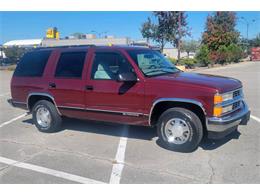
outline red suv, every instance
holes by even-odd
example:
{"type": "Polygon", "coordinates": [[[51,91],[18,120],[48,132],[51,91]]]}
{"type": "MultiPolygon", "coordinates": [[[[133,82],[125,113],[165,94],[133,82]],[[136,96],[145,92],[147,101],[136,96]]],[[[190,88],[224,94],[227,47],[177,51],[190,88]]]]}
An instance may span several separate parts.
{"type": "Polygon", "coordinates": [[[183,72],[178,69],[157,51],[142,47],[98,46],[73,46],[69,47],[43,48],[34,50],[25,54],[18,65],[14,73],[11,84],[12,99],[8,101],[14,106],[29,110],[32,114],[35,125],[41,132],[51,132],[56,131],[60,128],[63,116],[75,118],[114,122],[133,125],[156,126],[159,140],[164,147],[177,151],[192,151],[196,149],[204,134],[211,138],[220,138],[237,129],[238,125],[246,125],[249,119],[250,112],[243,98],[241,82],[235,79],[209,75],[183,72]]]}

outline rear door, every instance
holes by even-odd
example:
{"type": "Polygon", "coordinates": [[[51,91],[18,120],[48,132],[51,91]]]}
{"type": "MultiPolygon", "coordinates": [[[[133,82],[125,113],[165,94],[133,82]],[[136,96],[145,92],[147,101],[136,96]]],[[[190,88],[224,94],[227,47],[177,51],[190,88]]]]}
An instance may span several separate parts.
{"type": "Polygon", "coordinates": [[[53,71],[52,77],[49,81],[49,90],[54,97],[57,105],[61,113],[65,115],[75,117],[76,112],[85,108],[85,87],[84,89],[86,76],[85,71],[86,73],[87,55],[87,49],[83,50],[62,50],[57,53],[56,61],[56,65],[53,71]]]}

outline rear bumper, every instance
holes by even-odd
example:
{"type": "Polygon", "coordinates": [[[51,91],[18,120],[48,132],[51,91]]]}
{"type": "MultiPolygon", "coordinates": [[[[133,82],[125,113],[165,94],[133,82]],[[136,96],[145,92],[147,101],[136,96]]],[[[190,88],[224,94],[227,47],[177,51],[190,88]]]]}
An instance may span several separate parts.
{"type": "Polygon", "coordinates": [[[248,122],[250,118],[250,111],[248,107],[244,101],[241,103],[243,104],[241,109],[238,111],[227,116],[221,117],[222,118],[213,117],[207,118],[207,122],[208,138],[215,139],[219,139],[224,137],[237,129],[238,125],[247,125],[248,122]]]}

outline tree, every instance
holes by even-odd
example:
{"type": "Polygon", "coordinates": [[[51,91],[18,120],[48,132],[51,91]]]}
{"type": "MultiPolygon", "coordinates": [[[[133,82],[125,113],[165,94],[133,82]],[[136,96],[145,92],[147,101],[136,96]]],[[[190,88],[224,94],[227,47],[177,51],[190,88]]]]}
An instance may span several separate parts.
{"type": "Polygon", "coordinates": [[[143,37],[146,38],[148,43],[149,43],[149,41],[154,35],[153,36],[154,30],[155,32],[154,26],[151,21],[151,19],[152,18],[148,17],[148,21],[142,24],[142,25],[140,30],[143,37]]]}
{"type": "Polygon", "coordinates": [[[147,41],[151,40],[159,44],[160,50],[163,51],[164,47],[167,42],[166,37],[166,31],[165,24],[164,24],[162,19],[158,17],[155,19],[157,19],[156,23],[152,23],[150,18],[144,23],[142,25],[141,30],[140,28],[143,37],[147,39],[147,41]]]}
{"type": "Polygon", "coordinates": [[[198,43],[197,41],[193,40],[189,41],[185,41],[181,43],[181,51],[185,51],[187,54],[189,58],[190,51],[191,52],[196,52],[197,49],[199,44],[198,43]]]}
{"type": "Polygon", "coordinates": [[[153,13],[156,18],[155,24],[154,22],[153,24],[150,18],[148,18],[147,22],[143,23],[141,29],[142,36],[148,40],[152,40],[159,44],[161,51],[164,47],[167,42],[171,43],[173,46],[178,47],[180,52],[180,44],[181,38],[189,34],[187,26],[186,18],[187,16],[183,13],[185,12],[171,11],[155,11],[153,13]]]}
{"type": "Polygon", "coordinates": [[[208,45],[203,45],[203,43],[200,47],[199,51],[196,55],[196,59],[203,65],[206,66],[210,63],[210,59],[209,56],[210,52],[207,46],[208,45]]]}
{"type": "Polygon", "coordinates": [[[188,24],[186,20],[187,18],[187,14],[186,16],[185,12],[175,11],[170,11],[172,12],[167,12],[165,17],[165,21],[167,25],[167,41],[169,41],[173,46],[178,48],[178,62],[180,61],[181,43],[182,38],[186,36],[190,36],[190,29],[188,28],[188,24]]]}
{"type": "MultiPolygon", "coordinates": [[[[235,12],[216,12],[213,14],[208,16],[207,18],[205,30],[202,37],[202,44],[206,45],[209,51],[209,56],[212,64],[213,63],[219,63],[223,64],[227,62],[231,59],[235,59],[235,58],[228,56],[234,54],[231,52],[240,53],[241,49],[239,45],[238,46],[239,40],[239,32],[235,29],[236,23],[236,16],[235,12]]],[[[240,60],[239,59],[238,60],[236,55],[236,60],[236,61],[240,60]]],[[[239,57],[242,58],[243,54],[239,57]]]]}
{"type": "Polygon", "coordinates": [[[3,50],[7,58],[9,58],[12,63],[16,63],[22,56],[26,51],[26,49],[25,48],[17,47],[9,47],[11,48],[7,47],[9,48],[4,48],[3,50]]]}
{"type": "Polygon", "coordinates": [[[208,47],[211,51],[215,51],[219,49],[219,47],[224,45],[228,46],[232,43],[237,44],[239,40],[239,32],[235,30],[236,22],[236,14],[233,12],[216,12],[212,15],[208,16],[206,24],[206,28],[203,34],[202,41],[202,43],[208,45],[208,47]]]}

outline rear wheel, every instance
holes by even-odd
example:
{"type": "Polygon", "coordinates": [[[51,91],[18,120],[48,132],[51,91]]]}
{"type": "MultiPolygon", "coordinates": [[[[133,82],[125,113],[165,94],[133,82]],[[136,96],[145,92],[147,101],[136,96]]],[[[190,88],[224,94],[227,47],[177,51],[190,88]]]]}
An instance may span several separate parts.
{"type": "Polygon", "coordinates": [[[199,118],[196,114],[189,110],[182,108],[170,108],[161,115],[158,121],[157,127],[157,131],[160,143],[164,148],[169,149],[174,151],[185,152],[191,152],[195,150],[198,146],[203,136],[203,129],[202,124],[199,118]]]}
{"type": "Polygon", "coordinates": [[[32,113],[33,117],[33,121],[39,131],[44,132],[50,133],[51,132],[55,132],[61,129],[62,119],[61,117],[58,113],[56,108],[53,103],[50,102],[45,100],[40,100],[34,105],[32,113]]]}

